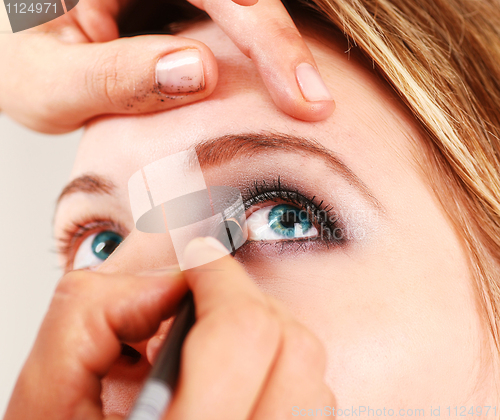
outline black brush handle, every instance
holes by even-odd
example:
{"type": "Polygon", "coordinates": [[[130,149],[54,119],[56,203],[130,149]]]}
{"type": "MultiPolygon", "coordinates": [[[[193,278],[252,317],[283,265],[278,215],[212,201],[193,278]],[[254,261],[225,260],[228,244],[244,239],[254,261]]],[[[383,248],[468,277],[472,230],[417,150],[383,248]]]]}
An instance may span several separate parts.
{"type": "Polygon", "coordinates": [[[188,333],[195,322],[195,307],[192,292],[189,290],[180,303],[178,312],[173,322],[165,341],[162,346],[150,374],[150,378],[156,378],[165,382],[169,386],[171,390],[175,389],[179,373],[182,347],[185,339],[188,333]]]}

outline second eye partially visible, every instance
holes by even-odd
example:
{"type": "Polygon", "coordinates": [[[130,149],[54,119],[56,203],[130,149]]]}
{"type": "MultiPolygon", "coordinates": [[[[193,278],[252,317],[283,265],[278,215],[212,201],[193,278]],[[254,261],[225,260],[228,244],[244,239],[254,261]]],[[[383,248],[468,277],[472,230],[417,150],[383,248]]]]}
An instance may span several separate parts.
{"type": "Polygon", "coordinates": [[[102,231],[90,235],[85,239],[83,240],[76,253],[74,258],[73,265],[74,270],[85,268],[98,266],[111,255],[118,246],[123,241],[123,237],[114,231],[102,231]]]}
{"type": "Polygon", "coordinates": [[[63,270],[66,272],[79,269],[85,269],[98,266],[110,256],[120,244],[128,234],[126,230],[120,224],[113,221],[108,217],[104,218],[93,215],[87,215],[79,221],[71,221],[70,225],[64,229],[63,234],[57,238],[58,244],[58,252],[64,260],[63,270]]]}

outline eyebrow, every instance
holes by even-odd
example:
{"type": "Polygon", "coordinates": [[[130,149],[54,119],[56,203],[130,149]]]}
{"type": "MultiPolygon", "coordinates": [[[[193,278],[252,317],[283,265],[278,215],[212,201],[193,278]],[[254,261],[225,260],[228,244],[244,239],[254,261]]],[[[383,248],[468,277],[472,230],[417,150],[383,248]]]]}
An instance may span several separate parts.
{"type": "MultiPolygon", "coordinates": [[[[249,157],[269,151],[280,151],[300,153],[322,159],[332,170],[340,174],[352,185],[357,188],[368,201],[379,210],[383,208],[371,191],[355,173],[332,151],[328,149],[315,140],[281,133],[263,132],[264,133],[231,134],[207,140],[197,144],[194,148],[196,152],[200,166],[205,168],[213,166],[219,166],[241,156],[249,157]]],[[[63,190],[59,196],[57,203],[67,196],[80,192],[91,194],[101,194],[112,195],[116,189],[115,183],[99,174],[87,173],[71,181],[63,190]]]]}
{"type": "Polygon", "coordinates": [[[111,180],[99,175],[91,173],[88,173],[73,180],[64,187],[57,200],[58,205],[62,199],[76,193],[82,192],[90,194],[105,194],[112,195],[116,188],[115,184],[111,180]]]}

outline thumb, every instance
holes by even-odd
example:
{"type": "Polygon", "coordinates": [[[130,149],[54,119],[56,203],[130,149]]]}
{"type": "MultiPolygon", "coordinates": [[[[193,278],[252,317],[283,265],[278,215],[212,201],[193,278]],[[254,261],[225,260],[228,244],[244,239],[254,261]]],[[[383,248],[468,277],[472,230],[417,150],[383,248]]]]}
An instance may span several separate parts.
{"type": "Polygon", "coordinates": [[[185,38],[165,35],[123,38],[104,43],[67,44],[47,35],[36,34],[19,37],[5,49],[7,58],[0,66],[0,107],[15,120],[35,130],[54,134],[71,131],[78,128],[90,119],[103,114],[132,114],[154,112],[169,109],[199,100],[211,94],[215,88],[218,76],[216,60],[209,48],[201,42],[185,38]],[[9,62],[18,68],[7,67],[9,62]],[[34,72],[32,63],[38,64],[34,72]],[[22,49],[18,44],[23,41],[22,49]]]}

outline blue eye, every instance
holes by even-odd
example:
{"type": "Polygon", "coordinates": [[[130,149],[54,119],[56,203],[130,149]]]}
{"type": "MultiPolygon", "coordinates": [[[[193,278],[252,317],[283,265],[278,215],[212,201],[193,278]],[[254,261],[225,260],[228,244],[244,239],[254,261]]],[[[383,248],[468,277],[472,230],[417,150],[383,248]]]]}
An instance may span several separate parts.
{"type": "Polygon", "coordinates": [[[112,231],[105,231],[96,235],[92,243],[92,250],[95,256],[102,260],[106,260],[124,239],[118,234],[112,231]]]}
{"type": "Polygon", "coordinates": [[[311,229],[312,225],[306,212],[293,206],[286,204],[282,204],[274,207],[270,210],[268,217],[268,226],[277,233],[288,238],[292,238],[306,233],[311,229]]]}
{"type": "Polygon", "coordinates": [[[271,240],[277,240],[301,238],[314,237],[318,235],[318,231],[310,219],[308,212],[295,206],[287,204],[280,204],[278,205],[265,207],[258,210],[251,214],[247,219],[248,239],[256,241],[271,240]]]}
{"type": "Polygon", "coordinates": [[[123,237],[114,231],[102,231],[88,236],[79,246],[74,258],[73,265],[74,270],[98,266],[111,255],[123,240],[123,237]]]}

